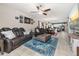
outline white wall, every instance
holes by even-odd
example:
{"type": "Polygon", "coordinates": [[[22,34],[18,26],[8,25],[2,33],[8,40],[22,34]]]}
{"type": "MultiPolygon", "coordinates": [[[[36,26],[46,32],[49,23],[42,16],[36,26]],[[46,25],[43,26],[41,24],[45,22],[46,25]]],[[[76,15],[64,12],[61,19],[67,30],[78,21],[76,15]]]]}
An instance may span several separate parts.
{"type": "MultiPolygon", "coordinates": [[[[25,28],[27,31],[27,29],[30,30],[36,27],[37,26],[37,22],[36,20],[34,24],[29,24],[19,23],[19,20],[15,19],[15,16],[23,15],[24,16],[29,17],[28,14],[25,13],[21,11],[11,7],[7,6],[0,5],[0,28],[4,27],[8,27],[12,28],[15,27],[19,27],[17,28],[21,27],[25,28]]],[[[26,9],[26,11],[27,11],[27,10],[26,9]]]]}
{"type": "Polygon", "coordinates": [[[51,23],[56,23],[63,22],[67,22],[67,18],[62,18],[58,17],[60,18],[56,17],[49,17],[51,18],[47,17],[49,18],[43,18],[44,21],[47,21],[51,23]]]}

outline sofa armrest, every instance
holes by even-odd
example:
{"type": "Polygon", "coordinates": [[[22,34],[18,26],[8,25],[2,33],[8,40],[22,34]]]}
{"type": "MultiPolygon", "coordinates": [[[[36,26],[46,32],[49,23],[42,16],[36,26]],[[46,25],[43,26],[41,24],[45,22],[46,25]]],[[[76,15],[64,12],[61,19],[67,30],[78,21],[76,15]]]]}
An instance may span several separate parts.
{"type": "Polygon", "coordinates": [[[12,46],[13,48],[12,44],[13,45],[11,40],[6,38],[5,40],[4,38],[4,51],[8,53],[10,53],[12,50],[12,46]]]}

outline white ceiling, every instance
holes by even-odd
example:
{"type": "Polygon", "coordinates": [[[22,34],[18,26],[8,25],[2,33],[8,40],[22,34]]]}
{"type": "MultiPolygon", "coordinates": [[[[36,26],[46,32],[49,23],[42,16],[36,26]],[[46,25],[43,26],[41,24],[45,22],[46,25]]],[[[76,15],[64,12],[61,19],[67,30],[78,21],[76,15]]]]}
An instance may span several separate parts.
{"type": "Polygon", "coordinates": [[[32,3],[4,3],[6,4],[1,4],[4,5],[9,6],[17,9],[27,14],[27,12],[30,16],[31,17],[37,19],[46,19],[50,18],[48,19],[53,20],[64,19],[68,17],[72,8],[74,5],[74,3],[41,3],[41,5],[45,6],[47,8],[51,8],[51,11],[49,11],[47,16],[36,13],[30,13],[33,11],[37,11],[37,10],[36,6],[40,4],[34,3],[36,4],[32,3]]]}

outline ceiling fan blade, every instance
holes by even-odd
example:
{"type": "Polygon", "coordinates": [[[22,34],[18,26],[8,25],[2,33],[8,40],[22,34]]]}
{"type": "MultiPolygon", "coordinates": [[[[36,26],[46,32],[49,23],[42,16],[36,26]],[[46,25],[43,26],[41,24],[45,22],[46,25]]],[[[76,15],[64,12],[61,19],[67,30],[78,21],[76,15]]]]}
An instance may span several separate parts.
{"type": "Polygon", "coordinates": [[[43,15],[48,15],[45,13],[43,13],[43,15]]]}
{"type": "Polygon", "coordinates": [[[52,9],[48,8],[50,9],[45,9],[44,12],[50,11],[52,9]]]}
{"type": "Polygon", "coordinates": [[[38,11],[31,11],[31,13],[38,13],[38,11]]]}

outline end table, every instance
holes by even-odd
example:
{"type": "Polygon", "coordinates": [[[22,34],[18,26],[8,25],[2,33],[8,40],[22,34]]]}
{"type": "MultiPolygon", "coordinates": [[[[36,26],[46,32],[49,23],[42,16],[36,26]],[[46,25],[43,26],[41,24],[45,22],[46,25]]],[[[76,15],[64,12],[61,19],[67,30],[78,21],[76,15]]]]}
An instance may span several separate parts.
{"type": "Polygon", "coordinates": [[[4,54],[4,40],[0,38],[0,42],[1,54],[4,54]]]}

